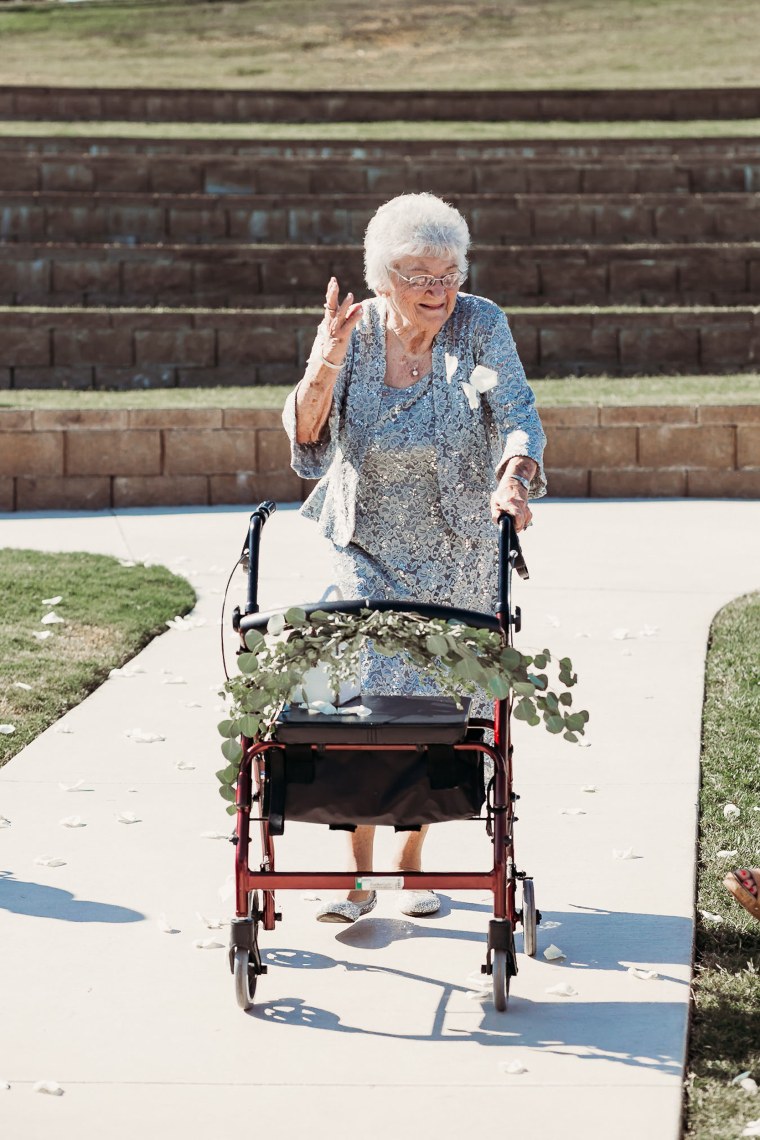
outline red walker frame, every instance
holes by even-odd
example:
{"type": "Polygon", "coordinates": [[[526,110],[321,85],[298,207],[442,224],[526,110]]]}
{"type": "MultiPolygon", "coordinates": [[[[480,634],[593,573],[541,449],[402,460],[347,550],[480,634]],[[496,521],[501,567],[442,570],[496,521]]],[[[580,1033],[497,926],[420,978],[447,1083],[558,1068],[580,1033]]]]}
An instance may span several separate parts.
{"type": "MultiPolygon", "coordinates": [[[[493,866],[487,871],[371,872],[372,886],[381,890],[383,878],[406,890],[448,889],[490,891],[493,895],[493,918],[489,921],[487,957],[481,972],[492,976],[495,1007],[503,1011],[507,1006],[511,976],[517,973],[513,931],[518,921],[523,928],[525,954],[536,955],[536,927],[541,918],[535,907],[532,879],[515,867],[513,826],[515,821],[512,762],[510,723],[512,694],[494,703],[494,720],[472,719],[468,725],[493,729],[494,745],[479,741],[464,741],[452,745],[454,750],[480,752],[493,760],[492,798],[486,804],[487,831],[493,843],[493,866]],[[517,910],[516,881],[522,881],[521,909],[517,910]]],[[[266,753],[278,743],[242,738],[243,754],[236,789],[235,876],[236,918],[232,921],[230,959],[239,1004],[247,1010],[253,1003],[257,977],[268,972],[258,949],[258,925],[271,932],[281,916],[275,909],[275,890],[358,889],[359,872],[276,871],[274,843],[268,819],[259,815],[262,858],[258,871],[249,867],[251,810],[253,804],[262,805],[266,774],[266,753]]],[[[520,610],[510,607],[510,578],[513,567],[525,578],[529,577],[510,517],[504,514],[499,521],[499,601],[496,618],[507,645],[511,643],[512,630],[520,629],[520,610]]],[[[249,585],[246,612],[264,623],[267,615],[259,615],[256,597],[258,566],[258,541],[261,528],[276,506],[265,502],[251,518],[248,543],[249,585]]],[[[325,603],[311,607],[339,611],[353,607],[435,611],[435,616],[460,615],[464,612],[425,603],[325,603]]],[[[325,751],[370,751],[378,744],[329,744],[322,745],[325,751]]],[[[382,744],[383,751],[407,751],[410,744],[382,744]]],[[[236,610],[233,623],[243,639],[240,610],[236,610]]]]}

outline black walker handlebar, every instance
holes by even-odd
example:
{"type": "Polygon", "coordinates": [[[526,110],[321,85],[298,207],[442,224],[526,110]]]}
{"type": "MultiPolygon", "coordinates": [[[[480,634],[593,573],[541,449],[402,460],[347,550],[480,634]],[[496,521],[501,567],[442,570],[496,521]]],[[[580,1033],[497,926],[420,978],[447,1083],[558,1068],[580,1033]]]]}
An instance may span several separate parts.
{"type": "Polygon", "coordinates": [[[253,512],[250,518],[247,538],[242,551],[241,558],[248,556],[248,578],[245,614],[258,613],[258,584],[260,533],[264,525],[276,510],[276,503],[272,501],[265,501],[253,512]]]}

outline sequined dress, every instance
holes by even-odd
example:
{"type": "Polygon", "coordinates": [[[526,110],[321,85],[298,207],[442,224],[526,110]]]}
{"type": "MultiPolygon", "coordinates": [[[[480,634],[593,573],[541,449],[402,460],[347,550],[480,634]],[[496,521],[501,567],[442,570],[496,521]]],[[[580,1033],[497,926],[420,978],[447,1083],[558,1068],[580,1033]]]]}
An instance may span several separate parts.
{"type": "MultiPolygon", "coordinates": [[[[382,385],[380,410],[373,438],[366,451],[356,503],[356,524],[352,542],[346,548],[334,548],[333,561],[337,584],[346,598],[375,597],[412,599],[492,613],[495,607],[496,567],[496,530],[490,546],[454,531],[448,526],[441,506],[435,443],[435,424],[431,373],[404,390],[382,385]]],[[[363,693],[436,693],[436,687],[400,657],[389,658],[369,651],[366,655],[361,680],[363,693]]],[[[485,693],[476,700],[477,713],[487,716],[493,701],[485,693]]]]}

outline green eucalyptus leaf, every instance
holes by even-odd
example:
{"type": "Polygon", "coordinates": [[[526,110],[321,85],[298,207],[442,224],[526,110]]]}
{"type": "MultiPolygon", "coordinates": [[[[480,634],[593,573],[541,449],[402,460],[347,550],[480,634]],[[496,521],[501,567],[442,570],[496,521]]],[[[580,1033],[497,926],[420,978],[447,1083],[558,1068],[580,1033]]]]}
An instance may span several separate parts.
{"type": "Polygon", "coordinates": [[[449,644],[446,636],[436,635],[431,635],[426,638],[426,646],[429,652],[435,656],[445,656],[449,649],[449,644]]]}
{"type": "Polygon", "coordinates": [[[320,609],[312,611],[309,619],[313,622],[330,622],[334,616],[325,611],[320,609]]]}
{"type": "Polygon", "coordinates": [[[545,716],[545,724],[547,729],[550,733],[555,734],[562,732],[565,728],[565,722],[563,717],[555,714],[545,716]]]}
{"type": "Polygon", "coordinates": [[[535,714],[533,704],[528,698],[525,697],[516,703],[513,713],[516,719],[530,722],[535,718],[535,714]]]}
{"type": "Polygon", "coordinates": [[[288,624],[295,627],[301,627],[306,621],[306,613],[301,607],[293,606],[287,609],[285,613],[285,619],[288,624]]]}
{"type": "Polygon", "coordinates": [[[259,667],[259,662],[256,653],[243,653],[238,656],[237,660],[240,671],[245,674],[250,674],[255,672],[259,667]]]}
{"type": "Polygon", "coordinates": [[[265,639],[263,635],[259,630],[253,629],[246,632],[244,640],[249,651],[255,653],[265,646],[265,639]]]}
{"type": "Polygon", "coordinates": [[[218,790],[221,797],[225,800],[233,804],[234,804],[236,794],[233,788],[228,785],[220,785],[218,790]]]}
{"type": "Polygon", "coordinates": [[[579,738],[573,732],[567,731],[563,734],[563,738],[569,742],[573,743],[577,743],[579,738]]]}
{"type": "Polygon", "coordinates": [[[533,664],[539,669],[546,669],[548,658],[542,654],[536,654],[533,659],[533,664]]]}
{"type": "Polygon", "coordinates": [[[558,699],[560,703],[565,706],[570,706],[572,703],[572,695],[569,693],[563,692],[565,693],[560,694],[558,699]]]}
{"type": "Polygon", "coordinates": [[[497,674],[489,678],[488,684],[488,688],[491,694],[498,700],[504,700],[508,696],[510,687],[508,681],[502,676],[497,674]]]}
{"type": "Polygon", "coordinates": [[[535,688],[531,681],[526,681],[524,682],[515,682],[512,686],[516,694],[525,697],[533,697],[535,693],[535,688]]]}
{"type": "Polygon", "coordinates": [[[234,730],[234,721],[230,719],[225,719],[219,723],[217,727],[219,733],[222,737],[229,738],[234,737],[236,734],[234,730]]]}
{"type": "Polygon", "coordinates": [[[235,740],[230,739],[223,742],[221,750],[225,758],[232,763],[237,763],[242,759],[243,751],[239,743],[235,740]]]}
{"type": "Polygon", "coordinates": [[[226,807],[226,812],[230,815],[235,815],[237,811],[235,804],[231,804],[226,807]]]}
{"type": "Polygon", "coordinates": [[[548,680],[545,674],[537,674],[528,673],[527,676],[529,681],[539,690],[546,690],[548,686],[548,680]]]}
{"type": "Polygon", "coordinates": [[[501,651],[499,657],[500,662],[505,669],[509,671],[516,669],[520,665],[522,658],[521,654],[511,646],[506,646],[501,651]]]}
{"type": "Polygon", "coordinates": [[[259,731],[260,723],[260,717],[248,714],[241,717],[238,722],[240,733],[248,738],[254,738],[259,731]]]}

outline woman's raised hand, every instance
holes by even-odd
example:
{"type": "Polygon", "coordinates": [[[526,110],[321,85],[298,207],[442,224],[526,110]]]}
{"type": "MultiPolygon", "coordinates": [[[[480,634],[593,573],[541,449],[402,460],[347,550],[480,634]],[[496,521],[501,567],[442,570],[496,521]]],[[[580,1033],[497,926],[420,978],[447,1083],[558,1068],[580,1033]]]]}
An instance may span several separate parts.
{"type": "Polygon", "coordinates": [[[339,296],[339,286],[336,278],[332,277],[327,285],[324,318],[322,324],[322,355],[324,360],[333,365],[340,365],[345,357],[351,333],[361,317],[362,307],[360,303],[354,303],[353,293],[348,293],[341,303],[339,296]]]}

